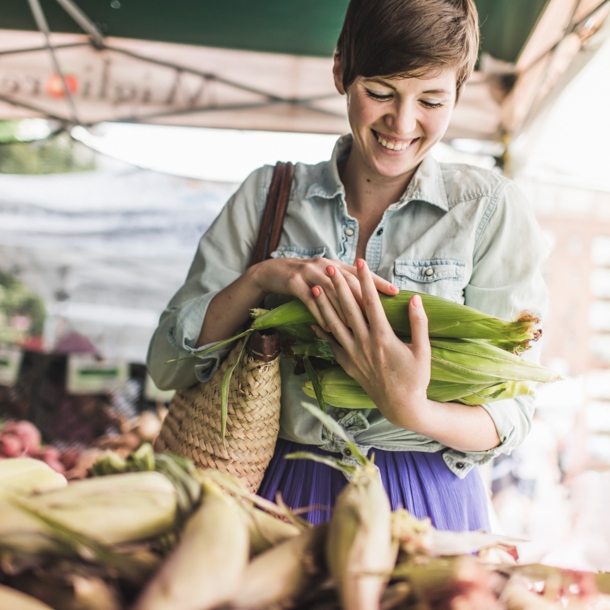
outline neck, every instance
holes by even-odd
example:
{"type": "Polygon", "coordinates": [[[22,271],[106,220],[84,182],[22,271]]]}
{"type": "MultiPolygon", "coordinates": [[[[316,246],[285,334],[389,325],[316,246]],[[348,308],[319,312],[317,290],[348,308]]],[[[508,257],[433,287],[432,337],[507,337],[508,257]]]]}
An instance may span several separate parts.
{"type": "Polygon", "coordinates": [[[372,170],[364,161],[354,144],[346,161],[339,165],[339,174],[345,188],[347,205],[350,213],[357,218],[370,215],[381,215],[393,203],[399,200],[406,189],[415,172],[416,167],[406,175],[402,175],[395,177],[387,177],[381,176],[372,170]]]}

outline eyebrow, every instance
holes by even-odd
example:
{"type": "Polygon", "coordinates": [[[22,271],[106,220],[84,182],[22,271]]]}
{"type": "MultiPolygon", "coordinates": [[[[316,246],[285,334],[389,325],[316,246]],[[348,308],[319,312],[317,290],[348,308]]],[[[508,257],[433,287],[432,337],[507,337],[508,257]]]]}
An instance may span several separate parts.
{"type": "MultiPolygon", "coordinates": [[[[398,91],[394,86],[380,78],[376,77],[366,77],[365,80],[375,82],[384,86],[390,88],[395,91],[398,91]]],[[[442,89],[433,89],[424,91],[421,93],[428,94],[440,94],[451,95],[451,92],[447,90],[440,88],[442,89]]]]}

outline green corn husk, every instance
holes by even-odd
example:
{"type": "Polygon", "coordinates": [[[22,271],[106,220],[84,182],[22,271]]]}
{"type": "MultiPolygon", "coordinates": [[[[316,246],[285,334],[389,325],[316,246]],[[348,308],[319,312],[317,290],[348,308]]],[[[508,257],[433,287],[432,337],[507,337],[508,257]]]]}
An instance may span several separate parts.
{"type": "MultiPolygon", "coordinates": [[[[457,402],[470,405],[477,405],[532,394],[532,390],[528,383],[524,381],[493,382],[485,384],[447,382],[432,379],[428,387],[427,395],[430,400],[441,402],[457,402]]],[[[336,366],[325,369],[317,373],[321,385],[324,402],[334,407],[349,409],[370,409],[376,406],[357,381],[352,378],[340,367],[336,366]]],[[[317,398],[312,382],[307,380],[303,388],[304,393],[311,398],[317,398]]]]}
{"type": "MultiPolygon", "coordinates": [[[[514,321],[510,322],[487,315],[473,308],[438,297],[405,290],[401,290],[396,296],[380,295],[382,306],[394,331],[401,337],[410,337],[411,331],[408,313],[408,305],[411,298],[418,293],[421,297],[428,319],[429,337],[485,340],[502,349],[519,352],[528,348],[531,342],[537,340],[541,331],[535,327],[540,321],[529,313],[523,313],[514,321]]],[[[302,302],[296,299],[269,311],[259,309],[251,311],[255,319],[251,328],[258,330],[277,328],[281,332],[283,327],[288,325],[292,327],[287,333],[296,334],[295,326],[300,324],[308,326],[317,323],[313,316],[302,302]]]]}
{"type": "MultiPolygon", "coordinates": [[[[429,399],[441,402],[460,402],[464,404],[476,405],[534,393],[530,384],[537,382],[551,382],[561,378],[555,372],[484,342],[471,340],[449,340],[432,339],[431,380],[426,393],[429,399]]],[[[374,404],[358,383],[336,365],[318,372],[324,402],[332,406],[344,408],[375,408],[374,404]]],[[[317,340],[315,343],[292,346],[293,352],[332,360],[332,350],[327,342],[317,340]]],[[[318,399],[311,378],[302,389],[306,395],[318,399]]]]}
{"type": "Polygon", "coordinates": [[[439,381],[451,381],[461,383],[473,383],[484,384],[508,381],[528,381],[545,383],[559,380],[560,376],[553,371],[485,342],[480,341],[432,339],[432,378],[439,381]]]}

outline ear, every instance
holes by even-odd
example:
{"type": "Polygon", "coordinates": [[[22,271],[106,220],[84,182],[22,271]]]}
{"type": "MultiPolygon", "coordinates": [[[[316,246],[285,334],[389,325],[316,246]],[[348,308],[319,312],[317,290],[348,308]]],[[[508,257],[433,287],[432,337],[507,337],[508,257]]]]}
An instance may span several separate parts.
{"type": "Polygon", "coordinates": [[[346,92],[343,85],[343,72],[340,59],[338,53],[335,52],[334,56],[333,71],[333,75],[335,86],[337,90],[341,95],[345,95],[346,92]]]}

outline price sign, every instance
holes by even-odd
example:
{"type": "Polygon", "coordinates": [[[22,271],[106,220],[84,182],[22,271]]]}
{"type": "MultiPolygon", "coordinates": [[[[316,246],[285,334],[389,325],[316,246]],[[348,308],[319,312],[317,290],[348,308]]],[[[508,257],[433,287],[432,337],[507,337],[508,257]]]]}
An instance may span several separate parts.
{"type": "Polygon", "coordinates": [[[70,394],[106,394],[123,388],[129,377],[129,366],[126,361],[116,360],[98,360],[89,355],[74,354],[69,356],[68,363],[67,389],[70,394]]]}
{"type": "Polygon", "coordinates": [[[6,346],[0,346],[0,385],[8,387],[12,387],[16,383],[18,376],[23,356],[23,353],[20,349],[6,346]]]}
{"type": "Polygon", "coordinates": [[[144,396],[146,400],[154,402],[170,402],[176,392],[173,390],[160,390],[154,383],[151,377],[147,373],[146,377],[144,389],[144,396]]]}

